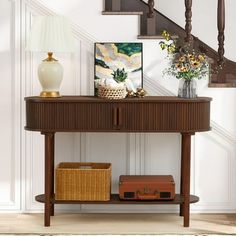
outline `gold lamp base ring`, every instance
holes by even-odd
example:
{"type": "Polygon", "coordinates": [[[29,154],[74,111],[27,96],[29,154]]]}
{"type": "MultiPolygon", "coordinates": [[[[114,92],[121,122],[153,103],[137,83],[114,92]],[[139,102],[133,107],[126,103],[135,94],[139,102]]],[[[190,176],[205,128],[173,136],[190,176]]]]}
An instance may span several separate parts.
{"type": "Polygon", "coordinates": [[[51,98],[61,97],[60,93],[58,92],[60,91],[43,91],[40,93],[40,97],[51,98]]]}

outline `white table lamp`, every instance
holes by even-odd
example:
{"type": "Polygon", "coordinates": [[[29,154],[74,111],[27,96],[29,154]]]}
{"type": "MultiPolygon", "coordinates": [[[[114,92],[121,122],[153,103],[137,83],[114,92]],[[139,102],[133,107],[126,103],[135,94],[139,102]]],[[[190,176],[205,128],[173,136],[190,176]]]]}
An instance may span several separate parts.
{"type": "Polygon", "coordinates": [[[34,52],[46,52],[49,56],[38,66],[38,75],[40,83],[42,87],[42,91],[40,94],[41,97],[60,97],[59,91],[63,76],[63,69],[61,65],[57,60],[53,58],[53,52],[73,52],[75,47],[75,42],[71,30],[70,25],[66,18],[61,16],[36,16],[34,20],[26,50],[34,52]]]}

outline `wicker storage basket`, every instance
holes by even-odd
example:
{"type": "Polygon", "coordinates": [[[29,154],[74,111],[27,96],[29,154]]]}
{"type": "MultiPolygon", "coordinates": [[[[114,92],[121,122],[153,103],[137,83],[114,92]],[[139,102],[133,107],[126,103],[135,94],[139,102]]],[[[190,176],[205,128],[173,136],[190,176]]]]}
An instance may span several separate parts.
{"type": "Polygon", "coordinates": [[[112,88],[103,86],[99,86],[98,89],[98,97],[110,99],[122,99],[126,97],[126,87],[118,88],[112,88]]]}
{"type": "Polygon", "coordinates": [[[110,201],[111,183],[111,163],[60,163],[56,169],[56,185],[55,200],[70,200],[93,201],[110,201]]]}

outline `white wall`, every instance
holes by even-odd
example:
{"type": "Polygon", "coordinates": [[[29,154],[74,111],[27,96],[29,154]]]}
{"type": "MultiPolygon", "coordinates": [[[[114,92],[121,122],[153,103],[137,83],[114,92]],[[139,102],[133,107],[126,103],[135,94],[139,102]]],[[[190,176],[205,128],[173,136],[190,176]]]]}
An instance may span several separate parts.
{"type": "MultiPolygon", "coordinates": [[[[5,164],[0,166],[0,211],[12,211],[33,212],[43,210],[43,205],[35,202],[34,196],[43,192],[44,165],[43,148],[43,137],[38,133],[24,131],[25,111],[24,96],[39,95],[40,89],[36,74],[37,65],[46,55],[36,54],[32,55],[24,50],[26,39],[29,33],[30,26],[34,15],[63,14],[70,18],[73,23],[73,29],[77,45],[76,53],[72,55],[56,54],[58,58],[64,66],[65,74],[61,90],[61,94],[93,94],[93,42],[98,41],[137,41],[139,20],[137,16],[102,16],[103,0],[92,1],[82,0],[57,0],[55,5],[55,0],[1,0],[0,15],[0,30],[4,35],[0,40],[0,59],[2,67],[2,77],[0,89],[2,96],[0,103],[1,113],[0,121],[1,131],[0,137],[1,152],[0,161],[5,164]]],[[[213,97],[212,108],[212,131],[202,134],[198,134],[193,138],[192,153],[192,193],[200,196],[200,202],[191,206],[192,212],[236,212],[235,168],[235,149],[236,139],[235,110],[235,89],[213,89],[207,88],[207,80],[199,82],[199,94],[213,97]]],[[[56,135],[56,162],[65,161],[111,161],[113,166],[113,191],[117,192],[118,175],[123,174],[173,174],[179,191],[180,141],[180,134],[93,134],[79,133],[75,134],[61,133],[56,135]]],[[[174,79],[162,78],[162,70],[166,65],[165,54],[159,50],[158,41],[144,41],[144,85],[150,95],[167,95],[176,94],[178,81],[174,79]]],[[[215,3],[211,0],[206,4],[204,0],[200,0],[193,6],[194,16],[194,34],[207,42],[213,47],[217,47],[216,32],[215,3]]],[[[134,212],[138,211],[153,212],[173,212],[177,210],[177,206],[93,206],[79,205],[73,210],[90,211],[134,212]]],[[[235,48],[232,43],[236,33],[232,25],[235,20],[234,11],[236,3],[232,0],[227,2],[227,32],[226,50],[227,56],[236,60],[235,48]]],[[[165,0],[159,0],[158,6],[161,11],[181,25],[184,25],[184,8],[177,7],[184,2],[179,0],[171,1],[172,8],[166,8],[170,4],[165,0]]],[[[56,206],[64,211],[71,210],[72,206],[56,206]]]]}

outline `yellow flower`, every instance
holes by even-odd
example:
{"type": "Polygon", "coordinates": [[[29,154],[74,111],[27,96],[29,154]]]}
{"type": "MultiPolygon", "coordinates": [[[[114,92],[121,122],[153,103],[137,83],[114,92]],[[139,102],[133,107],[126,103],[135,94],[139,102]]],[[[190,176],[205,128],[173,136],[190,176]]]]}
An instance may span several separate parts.
{"type": "Polygon", "coordinates": [[[188,54],[187,56],[190,61],[191,61],[195,60],[195,56],[192,54],[188,54]]]}
{"type": "Polygon", "coordinates": [[[160,46],[163,51],[166,47],[166,44],[164,42],[160,42],[160,46]]]}
{"type": "Polygon", "coordinates": [[[162,35],[165,39],[165,40],[169,41],[170,39],[170,35],[165,29],[162,33],[162,35]]]}
{"type": "Polygon", "coordinates": [[[197,61],[194,61],[192,64],[192,65],[194,68],[198,68],[200,65],[201,64],[197,61]]]}
{"type": "Polygon", "coordinates": [[[170,44],[167,48],[168,53],[173,53],[176,49],[176,47],[174,43],[170,44]]]}
{"type": "Polygon", "coordinates": [[[181,62],[185,62],[185,60],[186,60],[184,56],[183,56],[179,58],[180,63],[181,62]]]}
{"type": "Polygon", "coordinates": [[[183,67],[179,70],[182,72],[187,72],[188,71],[186,67],[183,67]]]}
{"type": "Polygon", "coordinates": [[[199,56],[198,54],[198,58],[201,62],[205,60],[205,56],[200,54],[199,56]]]}
{"type": "Polygon", "coordinates": [[[178,63],[176,65],[175,63],[175,67],[178,69],[181,69],[182,67],[182,65],[178,63]]]}

